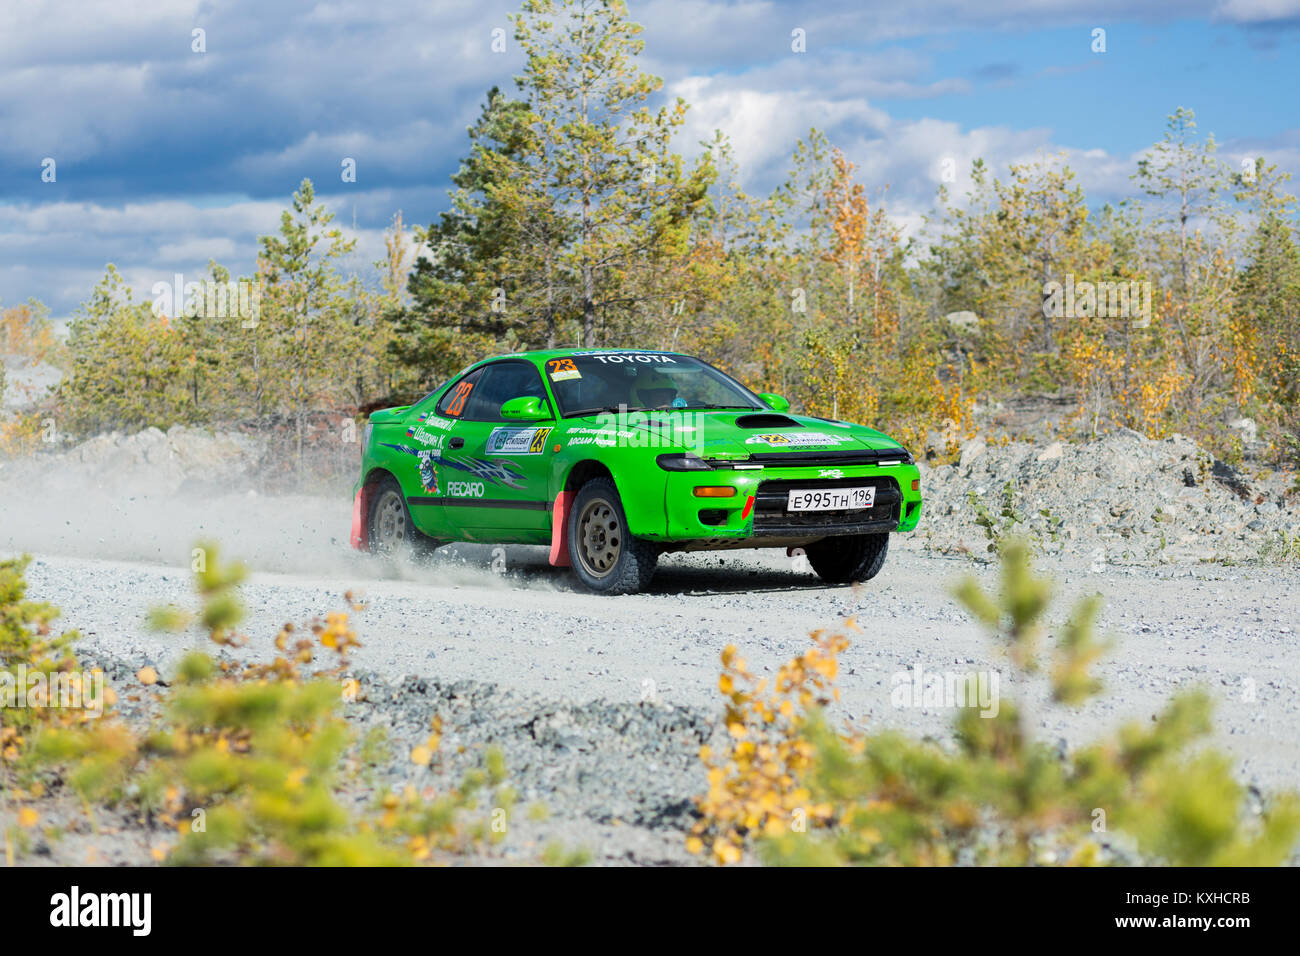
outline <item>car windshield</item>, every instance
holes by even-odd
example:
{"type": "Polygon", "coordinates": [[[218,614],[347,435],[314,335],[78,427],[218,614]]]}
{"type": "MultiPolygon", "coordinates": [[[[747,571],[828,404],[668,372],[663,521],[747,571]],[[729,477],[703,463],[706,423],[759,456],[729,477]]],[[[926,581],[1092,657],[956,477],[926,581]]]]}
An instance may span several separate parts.
{"type": "Polygon", "coordinates": [[[738,382],[699,360],[683,355],[645,351],[580,354],[548,360],[543,367],[564,417],[593,413],[625,407],[630,410],[686,408],[732,408],[750,410],[767,408],[754,394],[738,382]]]}

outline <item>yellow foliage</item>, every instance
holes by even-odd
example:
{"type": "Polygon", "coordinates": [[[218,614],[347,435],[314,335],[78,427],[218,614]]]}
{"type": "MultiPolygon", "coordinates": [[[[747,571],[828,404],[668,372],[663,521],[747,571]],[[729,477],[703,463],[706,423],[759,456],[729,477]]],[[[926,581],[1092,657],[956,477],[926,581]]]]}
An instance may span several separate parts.
{"type": "Polygon", "coordinates": [[[803,734],[809,710],[837,699],[838,691],[832,686],[838,671],[838,656],[850,644],[845,636],[815,632],[811,649],[782,666],[772,679],[756,679],[735,647],[729,644],[721,654],[723,669],[718,686],[726,701],[725,723],[732,743],[725,753],[717,755],[706,745],[698,755],[707,768],[708,792],[697,801],[703,819],[692,828],[687,847],[692,854],[708,851],[718,863],[736,863],[747,838],[758,834],[776,835],[794,829],[821,825],[830,819],[830,806],[814,803],[801,783],[812,759],[812,747],[803,734]]]}

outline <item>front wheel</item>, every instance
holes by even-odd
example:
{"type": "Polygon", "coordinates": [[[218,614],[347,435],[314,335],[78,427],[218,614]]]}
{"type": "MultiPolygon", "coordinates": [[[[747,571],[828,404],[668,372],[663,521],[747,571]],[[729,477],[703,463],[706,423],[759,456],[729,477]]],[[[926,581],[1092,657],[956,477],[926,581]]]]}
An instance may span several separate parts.
{"type": "Polygon", "coordinates": [[[868,581],[877,575],[883,566],[888,551],[889,532],[873,534],[828,537],[808,546],[805,551],[810,564],[823,581],[833,584],[868,581]]]}
{"type": "Polygon", "coordinates": [[[427,537],[414,526],[402,489],[396,479],[387,476],[376,485],[371,495],[368,519],[368,548],[371,553],[387,557],[415,558],[432,553],[439,543],[427,537]]]}
{"type": "Polygon", "coordinates": [[[625,594],[644,590],[653,576],[659,553],[653,544],[635,537],[628,532],[626,519],[616,487],[610,479],[598,478],[586,483],[578,492],[568,517],[568,551],[571,566],[582,584],[593,591],[606,594],[625,594]]]}

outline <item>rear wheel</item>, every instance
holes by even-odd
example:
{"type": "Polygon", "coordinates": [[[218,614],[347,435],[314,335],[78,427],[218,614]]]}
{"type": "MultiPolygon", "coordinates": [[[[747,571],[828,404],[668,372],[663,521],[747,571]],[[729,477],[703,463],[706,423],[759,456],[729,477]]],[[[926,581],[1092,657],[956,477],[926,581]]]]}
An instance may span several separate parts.
{"type": "Polygon", "coordinates": [[[368,522],[368,545],[370,552],[382,556],[398,558],[413,558],[428,554],[438,547],[438,543],[421,532],[414,526],[402,489],[396,479],[390,476],[383,479],[375,486],[371,494],[368,522]]]}
{"type": "Polygon", "coordinates": [[[877,575],[883,566],[888,551],[889,532],[873,534],[829,537],[808,546],[806,550],[808,561],[819,576],[828,583],[837,584],[868,581],[877,575]]]}
{"type": "Polygon", "coordinates": [[[618,492],[612,481],[606,478],[596,478],[584,484],[576,496],[568,517],[568,547],[570,563],[577,577],[588,588],[599,593],[614,594],[633,593],[644,589],[652,578],[659,555],[657,546],[630,535],[618,492]]]}

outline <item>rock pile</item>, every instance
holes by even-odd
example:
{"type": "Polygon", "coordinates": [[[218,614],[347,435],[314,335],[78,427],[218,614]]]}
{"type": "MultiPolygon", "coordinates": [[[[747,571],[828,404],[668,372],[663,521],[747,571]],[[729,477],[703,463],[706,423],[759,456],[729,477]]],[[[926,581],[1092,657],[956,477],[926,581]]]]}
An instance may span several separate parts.
{"type": "Polygon", "coordinates": [[[1020,442],[993,446],[979,438],[964,445],[958,464],[922,469],[925,509],[917,534],[926,550],[991,557],[991,546],[1007,534],[1028,536],[1040,552],[1091,556],[1094,561],[1113,564],[1159,564],[1177,562],[1267,560],[1279,554],[1294,554],[1300,531],[1300,504],[1290,475],[1244,473],[1212,457],[1190,439],[1176,435],[1160,442],[1127,429],[1084,444],[1020,442]]]}
{"type": "Polygon", "coordinates": [[[78,489],[113,494],[147,493],[170,494],[180,491],[231,491],[250,484],[260,468],[265,452],[265,441],[241,432],[215,432],[183,426],[174,426],[165,432],[153,427],[130,435],[114,432],[97,436],[68,449],[37,453],[31,457],[7,462],[0,469],[0,484],[26,483],[49,491],[52,484],[72,494],[78,489]]]}

